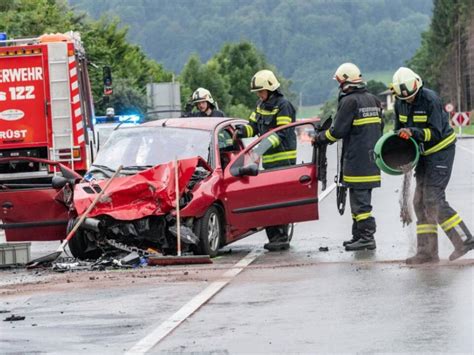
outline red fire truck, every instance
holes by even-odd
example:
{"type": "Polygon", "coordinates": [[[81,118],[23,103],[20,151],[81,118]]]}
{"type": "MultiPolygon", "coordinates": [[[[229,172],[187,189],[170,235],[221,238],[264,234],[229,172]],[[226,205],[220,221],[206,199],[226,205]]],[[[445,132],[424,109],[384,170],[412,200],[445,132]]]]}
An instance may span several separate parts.
{"type": "Polygon", "coordinates": [[[34,38],[0,41],[0,158],[10,158],[5,164],[0,161],[0,181],[25,180],[38,177],[51,176],[55,171],[54,165],[42,163],[34,160],[23,161],[20,157],[40,158],[62,163],[76,172],[82,173],[86,171],[93,158],[94,150],[93,119],[93,103],[84,49],[78,33],[71,32],[64,34],[49,34],[34,38]],[[20,158],[12,161],[11,156],[20,158]]]}

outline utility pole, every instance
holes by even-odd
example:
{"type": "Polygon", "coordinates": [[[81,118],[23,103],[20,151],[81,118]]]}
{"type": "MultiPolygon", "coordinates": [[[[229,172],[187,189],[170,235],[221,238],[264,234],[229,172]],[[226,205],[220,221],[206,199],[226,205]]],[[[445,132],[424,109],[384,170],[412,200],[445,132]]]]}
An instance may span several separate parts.
{"type": "Polygon", "coordinates": [[[456,47],[457,55],[456,68],[457,66],[456,79],[456,92],[457,112],[462,112],[461,101],[461,93],[462,87],[461,89],[462,77],[462,61],[461,38],[461,26],[459,18],[459,16],[457,16],[457,22],[456,26],[457,30],[456,47]]]}

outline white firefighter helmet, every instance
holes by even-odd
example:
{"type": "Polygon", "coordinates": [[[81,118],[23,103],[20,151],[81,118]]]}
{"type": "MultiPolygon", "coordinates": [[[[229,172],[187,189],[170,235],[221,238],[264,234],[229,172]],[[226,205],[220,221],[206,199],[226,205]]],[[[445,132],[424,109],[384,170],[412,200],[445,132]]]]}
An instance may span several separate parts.
{"type": "Polygon", "coordinates": [[[112,117],[115,116],[115,111],[113,107],[109,107],[107,108],[106,109],[106,116],[112,117]]]}
{"type": "Polygon", "coordinates": [[[416,95],[423,84],[421,77],[412,70],[405,67],[401,67],[394,73],[392,81],[391,88],[394,93],[399,99],[406,100],[411,98],[416,95]]]}
{"type": "Polygon", "coordinates": [[[197,104],[197,103],[206,101],[213,106],[217,105],[216,104],[209,90],[202,88],[198,88],[193,92],[192,96],[192,100],[193,104],[197,104]]]}
{"type": "Polygon", "coordinates": [[[281,86],[275,75],[272,71],[268,70],[260,70],[252,78],[250,87],[252,92],[264,90],[273,91],[277,90],[281,86]]]}
{"type": "Polygon", "coordinates": [[[357,84],[362,83],[362,75],[360,70],[355,64],[351,63],[342,63],[337,69],[334,75],[333,80],[337,80],[341,87],[345,84],[357,84]]]}

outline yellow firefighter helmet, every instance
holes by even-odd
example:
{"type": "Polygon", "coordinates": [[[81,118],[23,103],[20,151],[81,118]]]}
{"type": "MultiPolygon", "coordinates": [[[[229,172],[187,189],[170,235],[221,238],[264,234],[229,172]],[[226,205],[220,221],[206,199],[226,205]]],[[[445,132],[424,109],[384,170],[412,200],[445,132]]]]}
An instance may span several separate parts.
{"type": "Polygon", "coordinates": [[[215,106],[215,101],[212,96],[209,90],[202,88],[197,88],[192,95],[192,102],[193,104],[197,104],[198,102],[202,102],[206,101],[213,106],[215,106]]]}
{"type": "Polygon", "coordinates": [[[268,70],[260,70],[252,77],[250,88],[252,92],[264,90],[273,91],[277,90],[281,86],[275,75],[272,71],[268,70]]]}
{"type": "Polygon", "coordinates": [[[401,67],[394,73],[391,88],[394,93],[399,99],[406,100],[411,98],[416,95],[423,84],[421,77],[412,70],[405,67],[401,67]]]}
{"type": "Polygon", "coordinates": [[[362,75],[360,70],[355,64],[351,63],[342,63],[337,69],[334,75],[333,80],[337,80],[341,87],[346,84],[358,84],[362,82],[362,75]]]}

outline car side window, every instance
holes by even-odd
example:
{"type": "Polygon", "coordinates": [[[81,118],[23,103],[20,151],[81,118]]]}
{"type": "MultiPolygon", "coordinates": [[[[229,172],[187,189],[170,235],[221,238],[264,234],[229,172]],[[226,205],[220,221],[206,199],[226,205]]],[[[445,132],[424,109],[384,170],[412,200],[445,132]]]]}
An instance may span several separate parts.
{"type": "Polygon", "coordinates": [[[243,166],[254,164],[258,165],[258,170],[263,171],[284,168],[291,166],[295,166],[313,163],[313,148],[311,144],[311,137],[314,133],[314,128],[312,124],[304,124],[296,127],[292,126],[274,133],[264,139],[245,154],[236,164],[240,164],[243,166]]]}

